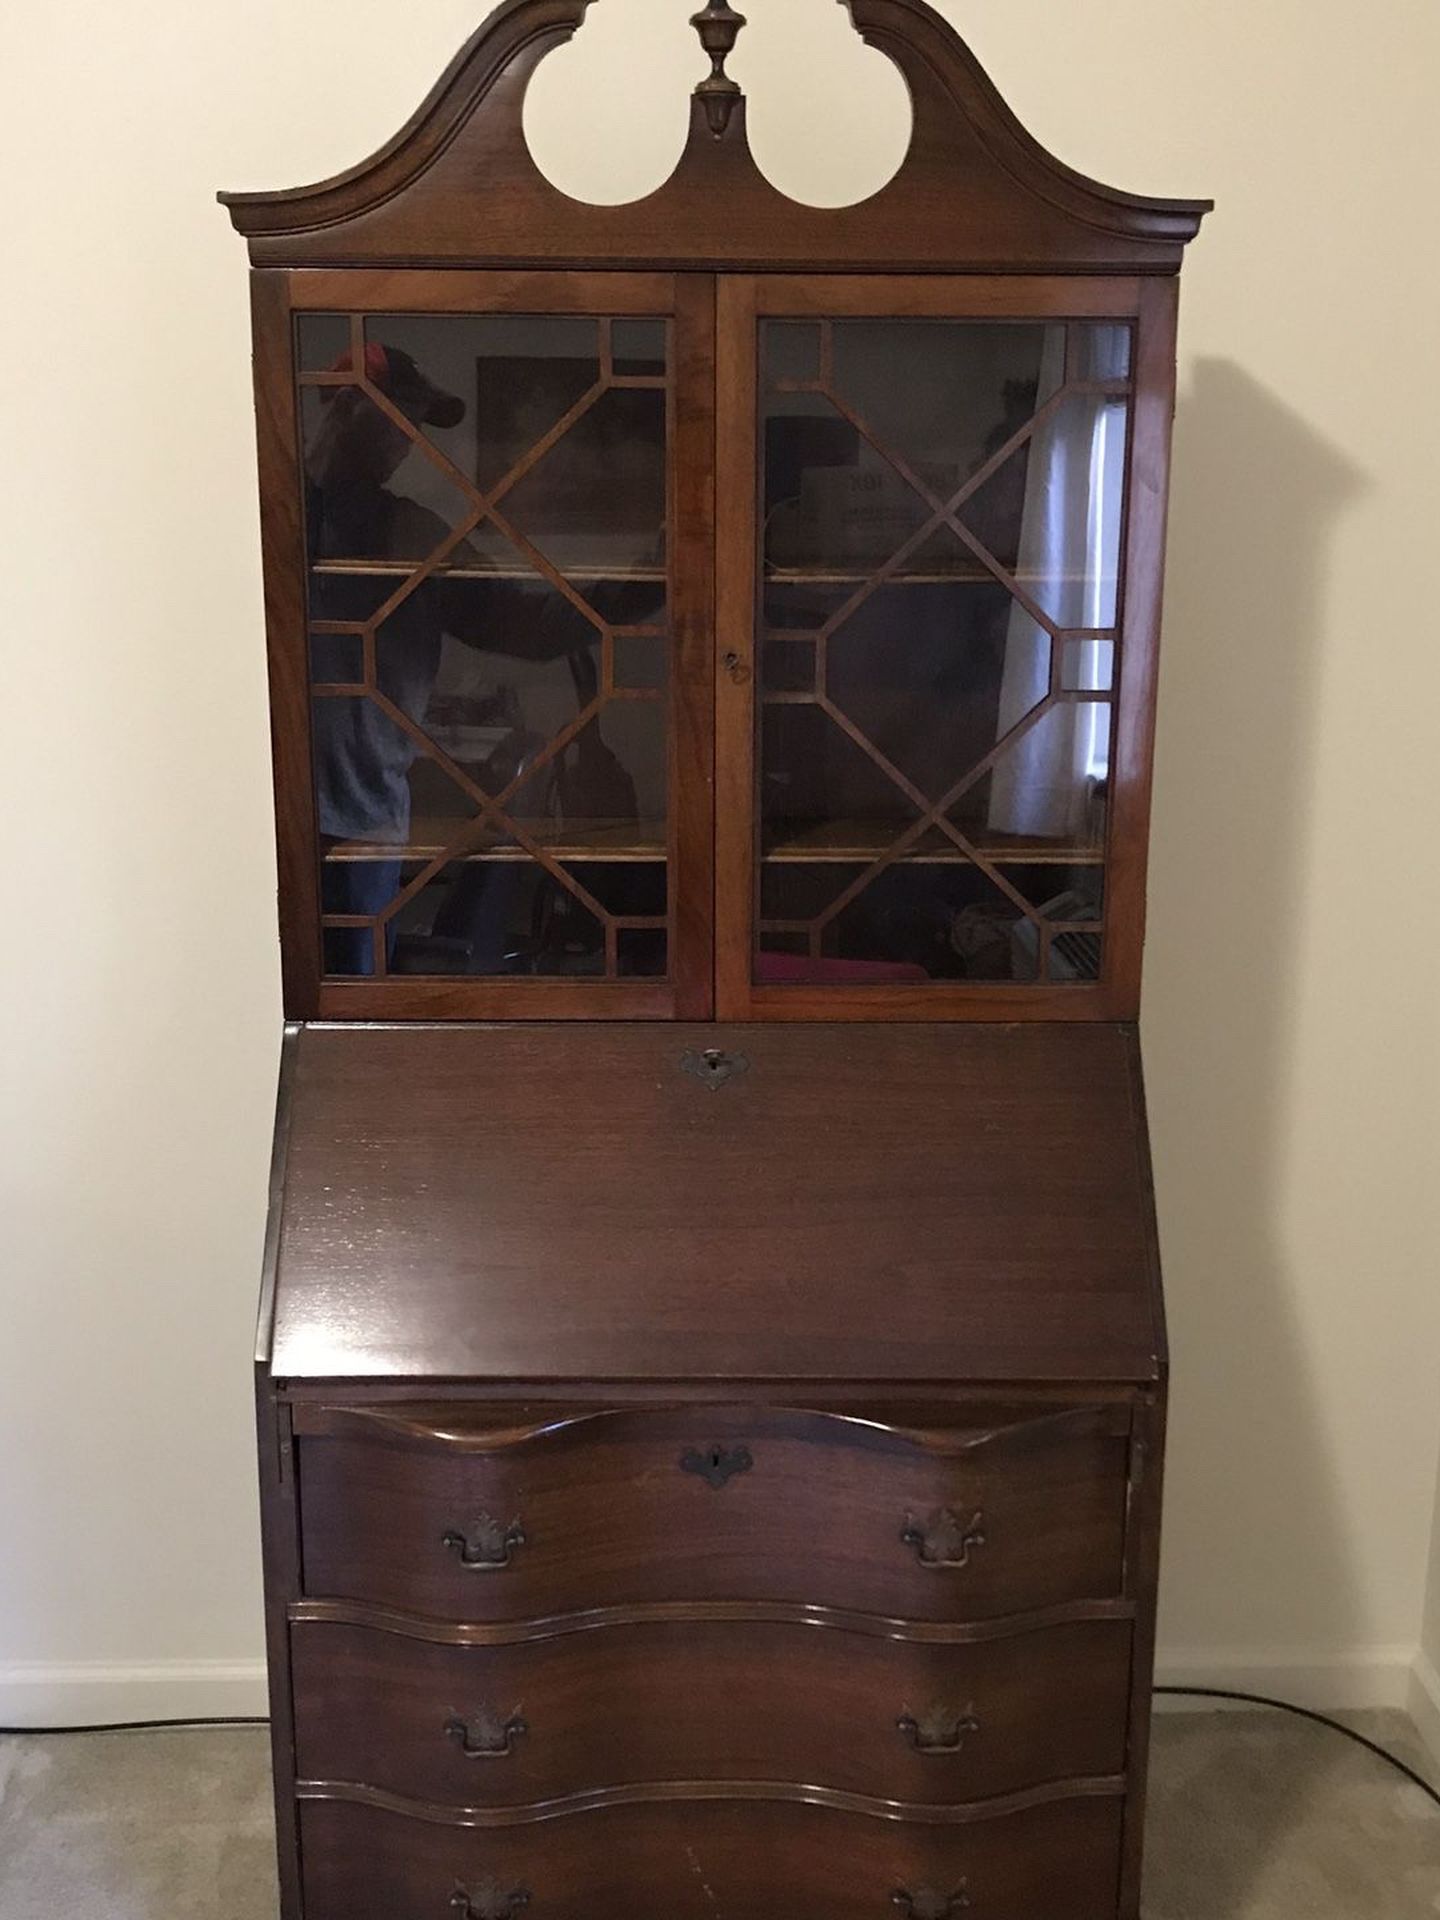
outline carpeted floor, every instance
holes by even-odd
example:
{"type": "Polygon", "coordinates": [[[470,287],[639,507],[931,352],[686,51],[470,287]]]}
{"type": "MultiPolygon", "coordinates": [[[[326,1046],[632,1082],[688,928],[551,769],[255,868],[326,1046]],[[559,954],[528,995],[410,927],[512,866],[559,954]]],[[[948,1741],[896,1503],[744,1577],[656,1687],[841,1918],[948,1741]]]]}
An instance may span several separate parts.
{"type": "MultiPolygon", "coordinates": [[[[1162,1714],[1157,1723],[1146,1920],[1436,1920],[1440,1913],[1440,1810],[1388,1768],[1337,1735],[1275,1714],[1162,1714]]],[[[258,1729],[0,1740],[0,1920],[276,1920],[265,1737],[258,1729]]],[[[1422,1768],[1426,1765],[1412,1730],[1400,1714],[1354,1715],[1354,1724],[1422,1768]]]]}

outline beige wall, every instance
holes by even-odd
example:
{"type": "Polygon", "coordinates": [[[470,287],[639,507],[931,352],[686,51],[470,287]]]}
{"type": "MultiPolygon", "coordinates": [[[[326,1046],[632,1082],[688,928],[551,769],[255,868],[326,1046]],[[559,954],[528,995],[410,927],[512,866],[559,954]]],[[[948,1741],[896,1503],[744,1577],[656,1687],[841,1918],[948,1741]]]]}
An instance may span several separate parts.
{"type": "MultiPolygon", "coordinates": [[[[1145,1032],[1177,1362],[1163,1639],[1175,1669],[1263,1678],[1326,1698],[1398,1699],[1420,1635],[1440,1442],[1436,1261],[1435,750],[1440,683],[1430,562],[1440,473],[1433,320],[1440,294],[1433,233],[1440,14],[1411,0],[1375,0],[1361,26],[1339,0],[1218,0],[1202,8],[1123,0],[954,0],[946,7],[1033,130],[1068,161],[1126,187],[1219,197],[1187,274],[1145,1032]]],[[[243,259],[211,189],[293,183],[345,166],[391,134],[474,22],[473,0],[259,0],[96,9],[72,3],[32,10],[7,47],[4,420],[7,934],[0,946],[4,1011],[4,1332],[0,1352],[0,1715],[244,1706],[260,1644],[246,1368],[279,1021],[243,259]]],[[[904,131],[900,91],[827,0],[756,0],[736,67],[753,91],[756,147],[785,186],[841,198],[893,164],[904,131]]],[[[684,90],[700,68],[680,0],[605,0],[532,103],[547,164],[616,197],[655,183],[680,139],[684,90]]]]}
{"type": "Polygon", "coordinates": [[[1430,1568],[1420,1654],[1412,1674],[1408,1703],[1412,1715],[1433,1752],[1440,1756],[1440,1490],[1437,1490],[1430,1568]]]}

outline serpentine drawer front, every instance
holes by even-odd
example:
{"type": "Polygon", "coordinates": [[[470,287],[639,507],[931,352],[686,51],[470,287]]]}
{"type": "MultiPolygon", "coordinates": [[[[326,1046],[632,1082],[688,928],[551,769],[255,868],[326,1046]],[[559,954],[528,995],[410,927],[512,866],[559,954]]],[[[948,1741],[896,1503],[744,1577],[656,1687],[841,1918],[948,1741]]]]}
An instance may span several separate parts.
{"type": "Polygon", "coordinates": [[[740,1408],[631,1409],[505,1425],[461,1405],[331,1409],[308,1414],[298,1442],[303,1576],[306,1597],[358,1601],[449,1621],[497,1622],[666,1602],[759,1602],[851,1610],[916,1621],[984,1621],[1122,1594],[1130,1415],[1124,1406],[991,1415],[954,1408],[947,1426],[921,1429],[822,1411],[740,1408]]]}
{"type": "Polygon", "coordinates": [[[404,1798],[457,1808],[550,1804],[607,1788],[692,1781],[794,1781],[901,1803],[948,1804],[1019,1792],[1073,1778],[1123,1773],[1131,1631],[1123,1620],[1088,1620],[974,1638],[929,1639],[877,1622],[831,1628],[741,1619],[657,1620],[595,1628],[531,1626],[457,1645],[453,1629],[429,1627],[423,1636],[306,1618],[291,1629],[300,1776],[313,1781],[360,1782],[404,1798]]]}
{"type": "Polygon", "coordinates": [[[301,1810],[306,1913],[332,1920],[505,1920],[522,1913],[538,1920],[857,1920],[1111,1920],[1119,1869],[1121,1799],[1112,1791],[1012,1811],[907,1822],[884,1817],[882,1811],[723,1798],[641,1806],[622,1805],[490,1828],[404,1818],[382,1807],[305,1801],[301,1810]]]}

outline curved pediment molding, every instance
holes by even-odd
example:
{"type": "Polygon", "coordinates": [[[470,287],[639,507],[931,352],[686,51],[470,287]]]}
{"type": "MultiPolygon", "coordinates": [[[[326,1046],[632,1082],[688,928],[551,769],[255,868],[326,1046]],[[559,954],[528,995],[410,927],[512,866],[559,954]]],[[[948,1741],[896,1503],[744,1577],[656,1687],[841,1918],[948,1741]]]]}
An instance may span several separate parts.
{"type": "Polygon", "coordinates": [[[695,19],[712,70],[697,84],[686,147],[670,179],[653,194],[621,206],[594,206],[572,199],[546,180],[530,154],[523,127],[524,92],[539,61],[579,29],[591,0],[508,0],[476,32],[405,127],[370,159],[317,185],[276,192],[221,194],[257,265],[295,266],[344,264],[846,269],[1173,273],[1211,202],[1138,197],[1091,181],[1053,157],[1022,126],[963,41],[923,0],[845,0],[858,33],[895,63],[911,94],[914,127],[907,157],[895,177],[868,199],[844,209],[808,207],[783,196],[760,172],[748,147],[744,97],[725,73],[725,59],[743,22],[723,0],[712,0],[695,19]]]}

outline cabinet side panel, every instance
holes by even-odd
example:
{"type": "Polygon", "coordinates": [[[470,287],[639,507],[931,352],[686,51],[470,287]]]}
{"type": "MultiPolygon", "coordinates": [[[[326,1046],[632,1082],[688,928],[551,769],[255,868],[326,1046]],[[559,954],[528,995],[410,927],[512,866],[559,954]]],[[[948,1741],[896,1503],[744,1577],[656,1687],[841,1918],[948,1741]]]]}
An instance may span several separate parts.
{"type": "Polygon", "coordinates": [[[1166,1402],[1164,1385],[1158,1391],[1146,1393],[1137,1401],[1131,1451],[1130,1507],[1126,1551],[1126,1592],[1136,1605],[1127,1766],[1128,1788],[1124,1821],[1120,1909],[1120,1920],[1140,1920],[1156,1632],[1156,1617],[1161,1539],[1166,1402]]]}
{"type": "Polygon", "coordinates": [[[1178,282],[1145,282],[1140,293],[1128,493],[1128,528],[1122,569],[1124,650],[1120,665],[1109,850],[1108,904],[1109,948],[1106,971],[1117,998],[1116,1017],[1132,1019],[1138,1015],[1145,925],[1146,880],[1172,424],[1175,407],[1178,282]]]}
{"type": "Polygon", "coordinates": [[[257,1424],[268,1675],[281,1920],[303,1920],[295,1783],[296,1779],[294,1718],[290,1671],[288,1609],[299,1593],[298,1526],[290,1410],[278,1397],[264,1367],[257,1368],[257,1424]]]}
{"type": "Polygon", "coordinates": [[[301,481],[296,434],[288,273],[261,270],[252,274],[253,357],[274,778],[284,1006],[287,1019],[311,1018],[319,1009],[320,955],[309,709],[301,481]]]}

